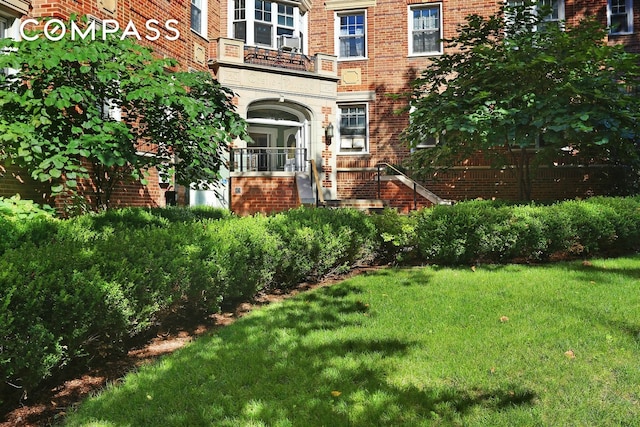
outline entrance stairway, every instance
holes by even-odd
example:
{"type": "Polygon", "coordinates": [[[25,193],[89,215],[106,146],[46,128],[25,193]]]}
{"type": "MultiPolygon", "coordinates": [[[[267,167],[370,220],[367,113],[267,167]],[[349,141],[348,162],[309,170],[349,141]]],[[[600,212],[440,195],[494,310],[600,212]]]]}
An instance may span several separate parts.
{"type": "Polygon", "coordinates": [[[380,212],[386,207],[396,208],[399,212],[404,213],[424,207],[436,205],[452,205],[453,201],[441,198],[388,163],[381,163],[377,165],[377,172],[375,176],[377,188],[377,199],[355,199],[325,200],[321,191],[316,191],[320,187],[320,179],[315,162],[311,160],[311,172],[296,172],[296,184],[300,201],[302,205],[335,208],[351,208],[370,213],[380,212]]]}

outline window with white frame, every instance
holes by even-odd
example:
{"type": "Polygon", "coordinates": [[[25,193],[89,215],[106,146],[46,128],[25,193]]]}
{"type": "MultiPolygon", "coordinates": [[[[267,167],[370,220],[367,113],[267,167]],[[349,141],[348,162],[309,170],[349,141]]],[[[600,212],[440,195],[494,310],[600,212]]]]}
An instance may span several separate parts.
{"type": "Polygon", "coordinates": [[[294,39],[288,42],[285,47],[301,51],[303,50],[302,38],[307,26],[307,18],[305,12],[301,11],[299,7],[294,4],[286,2],[275,2],[264,0],[231,0],[229,18],[230,22],[229,33],[232,38],[243,40],[247,45],[271,48],[282,48],[284,43],[282,39],[287,38],[294,39]]]}
{"type": "Polygon", "coordinates": [[[409,6],[409,33],[409,38],[410,54],[417,55],[438,54],[442,53],[442,21],[441,4],[431,4],[431,5],[409,6]]]}
{"type": "Polygon", "coordinates": [[[338,28],[338,58],[342,59],[357,58],[362,58],[366,57],[366,16],[364,11],[341,13],[337,14],[338,28]]]}
{"type": "Polygon", "coordinates": [[[207,33],[207,0],[191,0],[191,10],[190,14],[191,28],[194,32],[206,37],[207,33]]]}
{"type": "Polygon", "coordinates": [[[367,104],[352,104],[350,105],[343,105],[339,106],[339,138],[340,144],[339,149],[341,153],[367,153],[367,147],[368,128],[367,109],[367,104]]]}
{"type": "Polygon", "coordinates": [[[6,38],[7,37],[8,27],[9,29],[8,21],[7,19],[1,16],[0,17],[0,39],[6,38]]]}
{"type": "Polygon", "coordinates": [[[246,43],[247,39],[246,34],[246,5],[245,0],[234,0],[233,11],[233,30],[232,37],[236,39],[242,40],[246,43]]]}
{"type": "Polygon", "coordinates": [[[609,0],[607,13],[609,30],[610,34],[626,34],[633,33],[633,0],[609,0]]]}
{"type": "Polygon", "coordinates": [[[273,46],[272,23],[272,2],[261,0],[255,0],[255,11],[254,34],[254,38],[255,44],[270,46],[273,46]]]}
{"type": "MultiPolygon", "coordinates": [[[[12,39],[17,39],[17,31],[15,27],[17,26],[18,22],[15,18],[3,16],[0,16],[0,40],[5,38],[12,39]]],[[[0,74],[3,74],[7,76],[12,75],[18,72],[18,70],[10,68],[0,69],[0,74]]],[[[14,48],[7,48],[3,50],[0,50],[0,54],[9,54],[14,48]]]]}
{"type": "MultiPolygon", "coordinates": [[[[530,13],[529,18],[533,21],[543,7],[547,13],[542,19],[543,22],[533,27],[534,31],[539,30],[543,31],[547,25],[553,25],[562,26],[565,19],[565,0],[538,0],[536,5],[530,6],[529,9],[530,13]]],[[[507,0],[506,4],[509,8],[522,7],[524,6],[525,2],[521,0],[507,0]]],[[[505,14],[505,18],[507,22],[507,27],[513,24],[513,15],[515,12],[507,10],[505,14]]]]}
{"type": "Polygon", "coordinates": [[[561,22],[564,21],[565,17],[564,6],[565,8],[564,0],[539,0],[538,5],[546,8],[551,12],[543,18],[544,24],[550,23],[554,23],[560,25],[561,22]]]}

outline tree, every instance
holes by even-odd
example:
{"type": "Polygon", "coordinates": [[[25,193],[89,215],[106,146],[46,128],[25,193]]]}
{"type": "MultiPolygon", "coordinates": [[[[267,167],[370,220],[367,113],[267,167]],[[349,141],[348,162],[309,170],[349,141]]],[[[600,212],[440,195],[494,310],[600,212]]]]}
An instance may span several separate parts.
{"type": "Polygon", "coordinates": [[[635,91],[639,73],[638,56],[625,52],[623,46],[606,44],[606,30],[593,19],[584,19],[572,27],[563,22],[557,25],[543,21],[550,11],[529,1],[525,5],[513,7],[504,6],[491,17],[469,16],[454,38],[447,40],[448,53],[436,58],[413,84],[411,121],[404,135],[414,149],[428,138],[436,138],[435,148],[415,151],[411,162],[425,173],[448,166],[481,150],[485,155],[490,154],[502,164],[513,164],[517,173],[521,199],[530,200],[535,167],[558,157],[563,152],[578,153],[582,161],[604,161],[629,164],[639,162],[636,143],[639,133],[640,100],[635,91]]]}
{"type": "MultiPolygon", "coordinates": [[[[242,137],[246,134],[246,124],[236,113],[232,101],[233,93],[214,80],[208,72],[178,72],[176,60],[157,58],[151,49],[137,44],[134,37],[122,37],[121,33],[104,35],[98,27],[95,37],[82,38],[68,30],[58,42],[42,36],[33,41],[2,41],[6,55],[0,55],[0,69],[17,69],[16,74],[0,74],[0,153],[8,162],[26,168],[35,180],[51,183],[52,195],[76,190],[79,179],[91,177],[95,188],[96,208],[108,208],[112,189],[122,179],[131,179],[146,183],[145,175],[150,167],[156,167],[164,174],[175,174],[176,183],[185,185],[194,184],[205,187],[215,184],[224,161],[224,152],[235,135],[242,137]]],[[[81,28],[87,29],[90,24],[86,17],[72,19],[64,25],[69,29],[72,21],[81,28]]]]}

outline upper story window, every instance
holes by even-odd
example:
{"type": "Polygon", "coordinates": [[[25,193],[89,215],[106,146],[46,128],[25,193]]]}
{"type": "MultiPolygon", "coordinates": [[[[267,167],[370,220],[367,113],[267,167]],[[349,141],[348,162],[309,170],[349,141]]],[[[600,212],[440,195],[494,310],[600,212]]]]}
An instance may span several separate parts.
{"type": "Polygon", "coordinates": [[[538,5],[545,7],[551,12],[547,15],[543,19],[545,23],[555,23],[559,25],[565,19],[564,8],[565,7],[564,0],[539,0],[538,5]]]}
{"type": "Polygon", "coordinates": [[[272,21],[272,3],[267,1],[259,0],[255,0],[255,12],[254,35],[255,44],[259,44],[263,45],[272,46],[273,42],[272,21]]]}
{"type": "Polygon", "coordinates": [[[339,107],[339,121],[340,125],[339,127],[340,153],[362,154],[367,152],[367,139],[368,131],[367,108],[367,104],[356,104],[352,105],[343,105],[339,107]]]}
{"type": "Polygon", "coordinates": [[[362,58],[366,57],[366,16],[364,11],[358,11],[360,12],[342,13],[337,14],[338,26],[338,49],[338,58],[342,59],[357,58],[362,58]]]}
{"type": "Polygon", "coordinates": [[[609,30],[610,34],[626,34],[633,33],[633,0],[609,0],[607,12],[609,30]]]}
{"type": "Polygon", "coordinates": [[[242,40],[246,42],[246,5],[245,0],[234,0],[233,17],[233,30],[232,37],[238,39],[242,40]]]}
{"type": "Polygon", "coordinates": [[[264,0],[233,0],[233,6],[230,10],[230,23],[229,31],[231,37],[242,40],[248,45],[256,45],[271,48],[279,48],[283,46],[301,51],[303,50],[303,36],[306,31],[307,23],[307,17],[298,7],[288,3],[275,2],[264,0]],[[282,38],[290,39],[285,43],[282,38]]]}
{"type": "MultiPolygon", "coordinates": [[[[534,31],[539,30],[543,31],[547,25],[555,25],[561,28],[565,19],[565,0],[538,0],[536,5],[530,6],[525,9],[529,11],[528,17],[534,31]],[[537,21],[537,16],[542,7],[546,13],[546,16],[542,17],[542,22],[537,25],[533,25],[535,19],[537,21]]],[[[511,8],[524,7],[525,2],[521,0],[507,0],[507,6],[511,8]]],[[[513,24],[514,11],[507,11],[505,18],[507,22],[507,32],[509,32],[509,26],[513,24]]]]}
{"type": "Polygon", "coordinates": [[[207,0],[191,0],[191,10],[190,15],[191,29],[197,33],[201,35],[206,37],[207,33],[207,0]]]}
{"type": "Polygon", "coordinates": [[[0,39],[7,38],[8,36],[8,27],[9,29],[8,21],[7,19],[1,16],[0,17],[0,39]]]}
{"type": "Polygon", "coordinates": [[[410,54],[417,55],[438,54],[442,53],[442,16],[440,3],[435,5],[417,6],[413,6],[409,7],[410,22],[409,25],[409,38],[410,54]]]}

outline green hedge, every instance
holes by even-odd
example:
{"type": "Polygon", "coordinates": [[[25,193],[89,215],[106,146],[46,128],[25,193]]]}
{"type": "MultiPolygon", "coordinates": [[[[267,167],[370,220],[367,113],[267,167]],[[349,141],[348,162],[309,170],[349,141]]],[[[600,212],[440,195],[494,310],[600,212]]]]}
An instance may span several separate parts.
{"type": "Polygon", "coordinates": [[[423,262],[452,265],[480,262],[546,261],[552,258],[563,258],[579,256],[613,255],[635,251],[640,248],[640,198],[610,198],[598,197],[586,200],[561,202],[550,206],[522,205],[505,205],[499,202],[483,201],[464,202],[451,206],[441,206],[422,211],[417,215],[415,229],[419,253],[423,262]]]}
{"type": "Polygon", "coordinates": [[[60,220],[39,213],[22,217],[0,214],[0,396],[9,396],[15,385],[30,389],[70,361],[107,352],[125,351],[128,338],[146,331],[167,313],[182,310],[200,310],[211,314],[225,305],[252,298],[265,289],[288,288],[303,281],[318,280],[333,273],[346,271],[356,265],[377,262],[407,263],[468,264],[480,262],[538,262],[558,258],[629,253],[640,248],[640,198],[593,198],[588,200],[562,202],[550,206],[512,205],[487,201],[467,202],[423,210],[406,217],[388,209],[380,215],[369,216],[353,210],[297,209],[275,215],[239,218],[217,209],[124,209],[60,220]]]}
{"type": "Polygon", "coordinates": [[[302,209],[270,217],[261,216],[240,218],[214,210],[163,210],[123,209],[95,215],[86,215],[64,221],[34,219],[26,222],[5,221],[7,232],[16,236],[3,250],[0,260],[0,394],[5,397],[12,389],[9,383],[30,389],[61,367],[82,356],[124,350],[128,339],[149,329],[166,313],[178,310],[200,310],[210,313],[219,311],[221,306],[252,298],[265,288],[288,287],[295,281],[316,280],[333,271],[348,269],[354,264],[371,262],[375,251],[375,229],[365,214],[348,210],[336,212],[302,209]]]}

